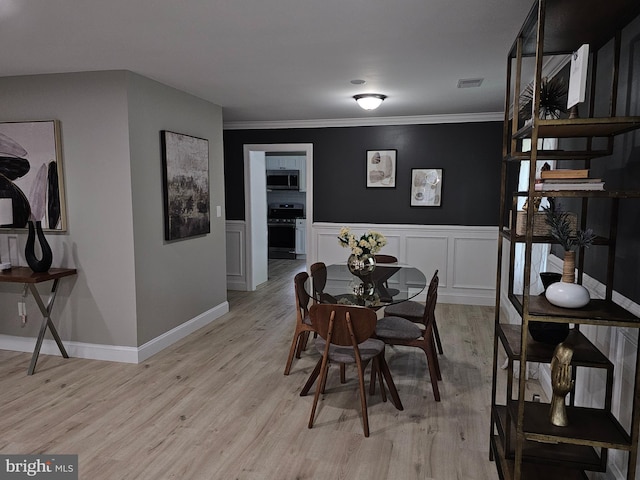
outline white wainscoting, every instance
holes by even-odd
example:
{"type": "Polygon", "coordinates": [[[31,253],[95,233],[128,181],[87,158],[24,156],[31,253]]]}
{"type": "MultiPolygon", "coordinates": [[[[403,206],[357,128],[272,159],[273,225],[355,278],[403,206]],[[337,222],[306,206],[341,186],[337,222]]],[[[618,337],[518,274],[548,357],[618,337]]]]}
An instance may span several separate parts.
{"type": "MultiPolygon", "coordinates": [[[[351,224],[352,231],[357,234],[372,230],[379,231],[388,239],[382,253],[396,256],[400,262],[410,264],[422,270],[429,279],[435,270],[439,270],[439,302],[490,306],[495,304],[495,274],[497,254],[497,227],[402,225],[351,224]]],[[[308,239],[307,266],[319,260],[328,263],[345,262],[349,252],[338,244],[337,235],[343,224],[325,223],[314,223],[308,239]]],[[[244,221],[227,221],[227,276],[228,288],[234,290],[246,290],[246,279],[244,266],[245,238],[244,221]]],[[[416,298],[424,301],[426,292],[416,298]]]]}
{"type": "Polygon", "coordinates": [[[227,278],[227,288],[231,290],[247,291],[246,264],[246,225],[244,221],[226,221],[226,246],[227,250],[226,254],[227,278]]]}

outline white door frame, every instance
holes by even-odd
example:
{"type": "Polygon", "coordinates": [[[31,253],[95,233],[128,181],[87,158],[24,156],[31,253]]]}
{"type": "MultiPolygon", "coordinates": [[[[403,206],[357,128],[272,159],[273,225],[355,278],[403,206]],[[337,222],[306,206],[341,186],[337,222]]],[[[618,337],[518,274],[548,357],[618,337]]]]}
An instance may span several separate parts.
{"type": "MultiPolygon", "coordinates": [[[[306,252],[307,264],[311,258],[312,244],[312,239],[311,230],[313,215],[313,144],[309,143],[288,143],[284,144],[245,144],[243,147],[244,154],[245,188],[245,211],[246,237],[245,241],[246,255],[246,265],[245,278],[249,279],[252,278],[253,266],[253,256],[251,251],[252,240],[250,227],[252,216],[257,214],[266,216],[266,212],[252,212],[250,198],[250,194],[252,186],[249,176],[246,172],[249,172],[250,158],[250,152],[255,151],[266,152],[305,152],[306,156],[306,223],[305,227],[306,233],[306,252]]],[[[255,289],[255,286],[252,288],[247,284],[247,289],[255,289]]]]}

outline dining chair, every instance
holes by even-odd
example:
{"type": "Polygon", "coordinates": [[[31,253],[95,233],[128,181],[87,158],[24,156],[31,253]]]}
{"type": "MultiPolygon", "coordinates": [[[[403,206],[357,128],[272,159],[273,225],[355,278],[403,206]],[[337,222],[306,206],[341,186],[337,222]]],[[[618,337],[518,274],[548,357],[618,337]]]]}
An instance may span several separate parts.
{"type": "Polygon", "coordinates": [[[386,382],[394,405],[401,411],[403,408],[384,357],[385,342],[372,337],[376,328],[377,317],[375,311],[364,307],[332,304],[313,304],[310,309],[311,323],[320,336],[315,340],[316,347],[322,356],[300,394],[302,396],[307,394],[314,382],[318,379],[308,428],[312,428],[320,395],[325,390],[330,362],[355,364],[357,370],[363,422],[364,437],[369,437],[369,428],[366,395],[364,381],[364,371],[369,361],[372,361],[372,367],[378,374],[382,398],[386,403],[386,396],[383,378],[386,382]]]}
{"type": "Polygon", "coordinates": [[[385,316],[378,321],[376,327],[376,336],[388,345],[418,347],[425,352],[427,363],[427,369],[431,382],[435,401],[440,401],[440,395],[437,381],[442,379],[439,363],[435,349],[433,334],[433,327],[435,319],[434,315],[437,299],[438,280],[437,271],[429,286],[426,303],[422,308],[422,316],[418,322],[397,316],[387,316],[385,311],[385,316]]]}
{"type": "MultiPolygon", "coordinates": [[[[422,303],[414,301],[406,301],[390,305],[385,307],[384,316],[392,316],[405,318],[416,323],[421,323],[425,307],[422,303]]],[[[432,320],[433,326],[433,334],[436,342],[438,353],[442,355],[443,351],[441,340],[435,316],[435,313],[432,320]]],[[[432,279],[431,284],[437,278],[438,270],[436,270],[432,279]]]]}
{"type": "Polygon", "coordinates": [[[375,254],[374,257],[376,263],[384,264],[389,263],[397,263],[398,261],[397,257],[391,255],[379,254],[375,254]]]}
{"type": "MultiPolygon", "coordinates": [[[[397,257],[391,255],[381,254],[375,254],[374,258],[377,264],[385,264],[398,263],[397,257]]],[[[385,280],[383,285],[384,285],[386,292],[390,299],[399,293],[399,290],[394,288],[390,288],[387,281],[385,280]]]]}
{"type": "Polygon", "coordinates": [[[327,273],[326,264],[322,262],[313,263],[310,268],[312,283],[313,283],[314,299],[314,303],[331,303],[336,304],[338,303],[338,299],[329,294],[324,292],[324,289],[326,285],[327,277],[327,273]]]}
{"type": "Polygon", "coordinates": [[[305,272],[300,272],[294,276],[294,284],[296,307],[296,324],[288,358],[285,368],[284,375],[289,375],[293,359],[295,354],[296,358],[300,358],[301,351],[306,347],[307,340],[310,332],[315,332],[310,319],[308,307],[311,298],[303,286],[310,276],[305,272]]]}

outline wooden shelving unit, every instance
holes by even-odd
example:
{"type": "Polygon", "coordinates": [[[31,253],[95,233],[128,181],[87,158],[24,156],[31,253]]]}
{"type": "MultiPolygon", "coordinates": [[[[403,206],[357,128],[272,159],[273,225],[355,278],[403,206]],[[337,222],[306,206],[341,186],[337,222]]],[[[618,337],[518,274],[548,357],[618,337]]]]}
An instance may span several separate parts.
{"type": "MultiPolygon", "coordinates": [[[[640,117],[619,116],[616,112],[617,86],[619,74],[621,30],[640,14],[640,3],[636,0],[535,0],[508,55],[507,83],[504,126],[497,274],[490,444],[492,458],[502,479],[585,479],[585,471],[607,471],[608,450],[628,451],[627,480],[635,479],[640,429],[640,350],[637,355],[632,417],[630,424],[623,424],[612,412],[614,364],[580,332],[580,325],[595,325],[616,328],[640,328],[640,319],[613,301],[613,285],[619,204],[621,200],[640,199],[640,192],[615,190],[599,191],[534,191],[537,162],[545,160],[567,161],[581,160],[586,168],[601,158],[612,154],[614,139],[640,129],[640,117]],[[605,299],[592,299],[586,307],[579,309],[564,309],[551,305],[543,295],[533,295],[530,290],[532,248],[534,244],[553,243],[553,237],[533,235],[534,213],[527,210],[525,232],[516,236],[507,218],[516,218],[516,199],[525,197],[531,205],[535,199],[546,197],[580,199],[579,226],[586,228],[589,202],[610,202],[609,235],[597,237],[593,244],[608,251],[605,299]],[[528,328],[530,322],[554,322],[574,325],[567,339],[573,349],[574,378],[577,369],[601,369],[607,379],[600,408],[577,406],[571,392],[566,412],[571,420],[569,427],[555,427],[548,419],[549,405],[525,400],[526,362],[550,363],[555,347],[537,342],[530,338],[528,328]],[[582,111],[582,118],[539,119],[537,113],[527,122],[519,118],[519,95],[525,83],[523,61],[528,58],[535,63],[533,78],[526,78],[526,83],[540,84],[543,77],[543,66],[548,57],[569,54],[587,42],[590,47],[590,88],[587,113],[582,111]],[[611,71],[609,115],[594,115],[599,50],[606,45],[613,53],[614,65],[603,67],[611,71]],[[522,322],[515,325],[501,323],[503,255],[508,255],[508,300],[522,322]],[[510,169],[525,161],[529,161],[529,185],[526,191],[509,192],[510,169]],[[524,245],[523,289],[522,293],[514,293],[515,244],[524,245]],[[547,138],[568,139],[569,149],[538,150],[538,140],[547,138]],[[506,353],[507,385],[498,387],[499,351],[506,353]],[[523,146],[524,139],[531,141],[527,152],[523,146]]],[[[582,281],[585,250],[579,251],[578,282],[582,281]]],[[[532,112],[539,112],[540,91],[533,95],[532,112]]]]}

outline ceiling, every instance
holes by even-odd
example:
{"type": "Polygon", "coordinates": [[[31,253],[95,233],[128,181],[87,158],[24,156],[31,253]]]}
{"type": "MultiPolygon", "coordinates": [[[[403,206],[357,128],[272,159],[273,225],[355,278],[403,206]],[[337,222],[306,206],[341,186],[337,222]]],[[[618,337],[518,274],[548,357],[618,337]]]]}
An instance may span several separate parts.
{"type": "Polygon", "coordinates": [[[482,113],[503,111],[507,53],[533,1],[527,0],[269,0],[0,0],[0,76],[103,70],[129,70],[223,106],[224,123],[289,121],[482,113]],[[351,96],[368,91],[388,95],[383,105],[373,112],[361,111],[351,96]],[[458,79],[484,78],[480,88],[457,88],[458,79]],[[352,85],[354,79],[366,80],[366,85],[352,85]]]}

